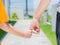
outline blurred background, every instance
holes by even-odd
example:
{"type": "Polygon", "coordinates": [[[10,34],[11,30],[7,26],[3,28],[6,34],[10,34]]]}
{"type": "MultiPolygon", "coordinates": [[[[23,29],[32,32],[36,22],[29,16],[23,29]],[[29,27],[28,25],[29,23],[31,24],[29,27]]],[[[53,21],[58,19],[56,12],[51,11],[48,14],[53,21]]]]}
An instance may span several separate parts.
{"type": "MultiPolygon", "coordinates": [[[[12,20],[11,24],[12,23],[14,22],[12,21],[23,20],[32,20],[34,14],[40,2],[40,0],[3,0],[4,5],[6,9],[6,11],[7,11],[10,18],[10,22],[12,20]]],[[[42,27],[40,27],[46,36],[50,41],[52,44],[53,45],[57,45],[56,38],[56,32],[55,34],[56,30],[56,14],[57,10],[56,5],[59,1],[60,0],[51,0],[51,3],[50,4],[44,12],[41,17],[40,22],[40,26],[42,27]]],[[[3,31],[3,34],[2,33],[0,37],[2,37],[2,35],[3,35],[3,37],[6,32],[3,31]]],[[[1,30],[0,32],[1,34],[1,30]]],[[[46,1],[46,3],[47,3],[47,2],[46,1]]]]}

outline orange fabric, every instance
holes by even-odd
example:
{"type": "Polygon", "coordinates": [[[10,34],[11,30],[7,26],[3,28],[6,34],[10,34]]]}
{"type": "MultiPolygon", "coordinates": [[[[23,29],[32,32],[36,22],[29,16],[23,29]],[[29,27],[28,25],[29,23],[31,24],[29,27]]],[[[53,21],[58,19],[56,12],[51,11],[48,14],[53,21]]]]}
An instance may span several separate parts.
{"type": "Polygon", "coordinates": [[[0,0],[0,24],[2,24],[8,21],[9,19],[8,15],[4,7],[2,0],[0,0]]]}

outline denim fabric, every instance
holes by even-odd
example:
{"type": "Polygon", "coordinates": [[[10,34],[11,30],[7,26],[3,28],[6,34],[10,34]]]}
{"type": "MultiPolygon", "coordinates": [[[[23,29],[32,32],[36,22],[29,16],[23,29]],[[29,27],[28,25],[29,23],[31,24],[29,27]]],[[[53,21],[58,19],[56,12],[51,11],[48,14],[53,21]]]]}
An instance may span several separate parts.
{"type": "Polygon", "coordinates": [[[58,12],[57,11],[57,15],[56,24],[56,32],[57,42],[58,44],[56,45],[60,45],[60,13],[58,12]]]}

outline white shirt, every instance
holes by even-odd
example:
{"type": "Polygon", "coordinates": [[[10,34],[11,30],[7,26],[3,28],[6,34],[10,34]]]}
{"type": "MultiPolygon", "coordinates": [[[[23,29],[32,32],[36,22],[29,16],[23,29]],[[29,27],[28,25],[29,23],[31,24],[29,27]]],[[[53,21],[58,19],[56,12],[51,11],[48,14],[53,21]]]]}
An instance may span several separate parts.
{"type": "Polygon", "coordinates": [[[60,7],[56,9],[58,10],[56,11],[60,12],[60,7]]]}
{"type": "Polygon", "coordinates": [[[60,1],[57,5],[57,11],[60,12],[60,1]]]}

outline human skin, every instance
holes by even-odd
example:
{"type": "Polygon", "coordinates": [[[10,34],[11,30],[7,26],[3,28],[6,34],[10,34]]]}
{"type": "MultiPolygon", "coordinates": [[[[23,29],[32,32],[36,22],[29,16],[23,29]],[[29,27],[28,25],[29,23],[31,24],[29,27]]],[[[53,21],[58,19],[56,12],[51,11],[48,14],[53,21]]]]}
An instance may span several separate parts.
{"type": "Polygon", "coordinates": [[[14,28],[14,27],[7,23],[5,22],[8,22],[9,18],[8,19],[8,14],[7,14],[3,4],[2,1],[3,0],[0,0],[0,29],[1,29],[9,33],[11,33],[15,35],[27,38],[30,38],[32,35],[31,30],[22,32],[21,31],[17,31],[19,30],[14,28]]]}
{"type": "Polygon", "coordinates": [[[19,30],[18,30],[9,24],[7,23],[3,23],[5,24],[0,24],[0,28],[7,32],[15,35],[20,37],[29,38],[32,36],[32,32],[29,30],[30,31],[25,31],[23,32],[19,30]]]}
{"type": "Polygon", "coordinates": [[[32,30],[32,32],[38,34],[40,31],[40,18],[43,13],[51,1],[52,0],[41,0],[37,9],[33,17],[33,19],[30,26],[30,30],[32,30]]]}

